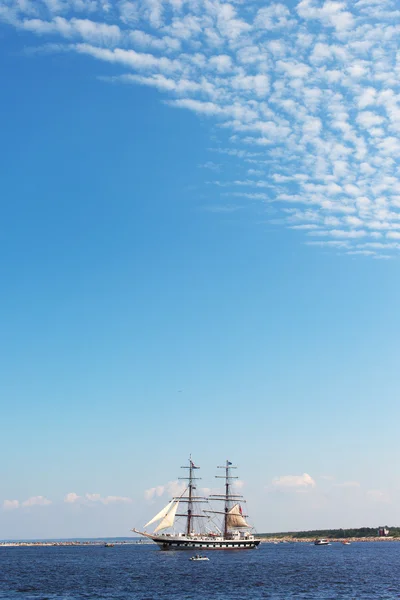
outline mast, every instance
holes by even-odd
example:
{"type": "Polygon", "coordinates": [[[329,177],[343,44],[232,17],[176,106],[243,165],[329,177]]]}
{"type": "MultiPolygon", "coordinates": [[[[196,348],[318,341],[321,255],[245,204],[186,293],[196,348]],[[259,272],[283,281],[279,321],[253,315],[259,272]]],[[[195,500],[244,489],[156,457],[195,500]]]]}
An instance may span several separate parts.
{"type": "Polygon", "coordinates": [[[224,529],[224,537],[227,537],[228,529],[228,516],[227,518],[229,507],[229,490],[230,486],[229,479],[229,464],[230,464],[227,459],[225,469],[225,502],[224,529]]]}
{"type": "Polygon", "coordinates": [[[231,461],[226,460],[225,466],[218,466],[217,468],[225,470],[225,474],[220,476],[218,474],[215,478],[221,478],[225,480],[224,487],[224,494],[214,494],[210,495],[210,499],[223,502],[224,506],[223,510],[218,510],[204,511],[210,513],[219,514],[223,516],[223,532],[224,538],[228,538],[230,512],[235,505],[239,502],[246,502],[240,494],[231,494],[232,479],[238,479],[238,477],[231,475],[231,470],[238,468],[232,465],[231,461]]]}
{"type": "Polygon", "coordinates": [[[188,495],[187,518],[186,534],[189,535],[191,530],[191,526],[193,507],[192,493],[193,487],[193,475],[194,465],[190,456],[189,463],[189,474],[188,495]]]}
{"type": "Polygon", "coordinates": [[[194,514],[193,509],[195,502],[199,502],[206,501],[206,499],[195,495],[193,490],[196,490],[196,486],[195,482],[202,478],[194,477],[194,471],[200,468],[194,464],[190,454],[189,461],[189,466],[184,466],[180,468],[189,469],[188,477],[182,477],[178,479],[188,481],[188,485],[187,488],[188,492],[188,496],[185,498],[181,496],[179,500],[187,503],[187,508],[186,513],[178,516],[186,516],[186,535],[189,536],[191,532],[193,518],[196,517],[206,517],[206,515],[194,514]]]}
{"type": "Polygon", "coordinates": [[[225,478],[225,487],[224,510],[224,538],[226,538],[228,533],[228,514],[230,506],[230,498],[231,500],[230,491],[230,479],[237,479],[237,477],[232,477],[230,474],[230,468],[238,468],[236,467],[232,467],[232,463],[226,459],[226,464],[222,467],[223,466],[217,467],[225,469],[225,476],[216,476],[225,478]]]}

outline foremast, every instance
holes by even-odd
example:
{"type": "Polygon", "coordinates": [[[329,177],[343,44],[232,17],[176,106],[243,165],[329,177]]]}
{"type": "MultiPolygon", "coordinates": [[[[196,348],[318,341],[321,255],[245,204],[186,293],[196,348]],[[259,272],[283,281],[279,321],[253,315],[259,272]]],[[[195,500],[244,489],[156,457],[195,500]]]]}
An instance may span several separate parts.
{"type": "Polygon", "coordinates": [[[186,517],[186,521],[185,532],[188,537],[192,534],[193,521],[196,518],[207,518],[207,515],[201,514],[196,514],[194,508],[196,503],[201,502],[208,502],[205,497],[198,496],[194,493],[197,488],[196,482],[202,478],[194,476],[196,470],[201,468],[195,465],[190,454],[189,461],[189,465],[180,467],[188,470],[188,477],[180,477],[179,479],[188,482],[186,490],[187,490],[187,497],[183,496],[174,499],[187,504],[186,512],[176,515],[180,517],[186,517]]]}

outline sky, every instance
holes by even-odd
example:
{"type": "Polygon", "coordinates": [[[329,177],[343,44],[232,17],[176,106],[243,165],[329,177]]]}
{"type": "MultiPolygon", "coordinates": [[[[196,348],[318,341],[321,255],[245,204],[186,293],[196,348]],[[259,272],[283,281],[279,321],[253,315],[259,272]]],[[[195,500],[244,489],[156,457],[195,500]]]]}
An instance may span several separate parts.
{"type": "Polygon", "coordinates": [[[0,409],[0,539],[127,536],[133,526],[139,528],[169,500],[190,454],[201,469],[201,487],[213,489],[218,466],[228,459],[236,464],[251,520],[259,532],[400,524],[399,424],[399,313],[400,185],[399,181],[400,79],[398,43],[400,12],[391,0],[345,2],[310,0],[280,2],[203,0],[0,0],[0,206],[0,409]]]}

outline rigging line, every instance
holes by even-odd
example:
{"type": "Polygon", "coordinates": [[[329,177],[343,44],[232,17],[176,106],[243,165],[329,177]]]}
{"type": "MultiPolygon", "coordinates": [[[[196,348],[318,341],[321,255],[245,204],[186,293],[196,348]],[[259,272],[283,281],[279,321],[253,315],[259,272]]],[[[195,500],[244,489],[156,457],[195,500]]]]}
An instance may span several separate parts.
{"type": "Polygon", "coordinates": [[[185,489],[179,497],[176,498],[180,498],[179,499],[183,497],[183,496],[186,492],[188,489],[188,487],[185,488],[185,489]]]}

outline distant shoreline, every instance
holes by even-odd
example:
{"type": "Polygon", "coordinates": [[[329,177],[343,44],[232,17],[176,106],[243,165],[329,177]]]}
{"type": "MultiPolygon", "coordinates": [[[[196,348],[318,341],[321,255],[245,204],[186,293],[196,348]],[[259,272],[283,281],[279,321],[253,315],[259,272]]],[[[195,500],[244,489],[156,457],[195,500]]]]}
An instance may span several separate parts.
{"type": "MultiPolygon", "coordinates": [[[[400,541],[400,537],[395,537],[391,536],[381,537],[372,536],[370,537],[357,537],[335,538],[327,538],[330,543],[341,543],[346,540],[352,543],[359,542],[393,542],[400,541]]],[[[262,543],[274,543],[272,544],[281,543],[313,543],[317,537],[297,537],[293,536],[281,537],[266,537],[258,536],[262,543]]]]}
{"type": "MultiPolygon", "coordinates": [[[[104,540],[54,540],[48,541],[44,540],[28,541],[0,541],[0,548],[19,547],[83,547],[92,546],[103,547],[107,544],[111,543],[115,546],[132,545],[136,545],[140,546],[153,544],[153,541],[142,540],[111,541],[108,539],[104,540]]],[[[258,536],[257,538],[264,544],[306,543],[314,543],[315,537],[306,538],[302,537],[298,538],[290,536],[284,537],[266,537],[258,536]]],[[[394,537],[389,536],[385,537],[349,537],[345,539],[352,543],[361,542],[375,542],[379,543],[400,541],[400,537],[394,537]]],[[[345,540],[342,538],[329,538],[329,543],[341,543],[345,540]]]]}
{"type": "Polygon", "coordinates": [[[115,546],[130,545],[147,545],[151,542],[145,540],[141,541],[136,539],[132,540],[117,541],[106,539],[104,540],[56,540],[14,541],[0,541],[0,548],[3,547],[62,547],[75,546],[73,547],[96,546],[103,547],[110,543],[115,546]]]}

